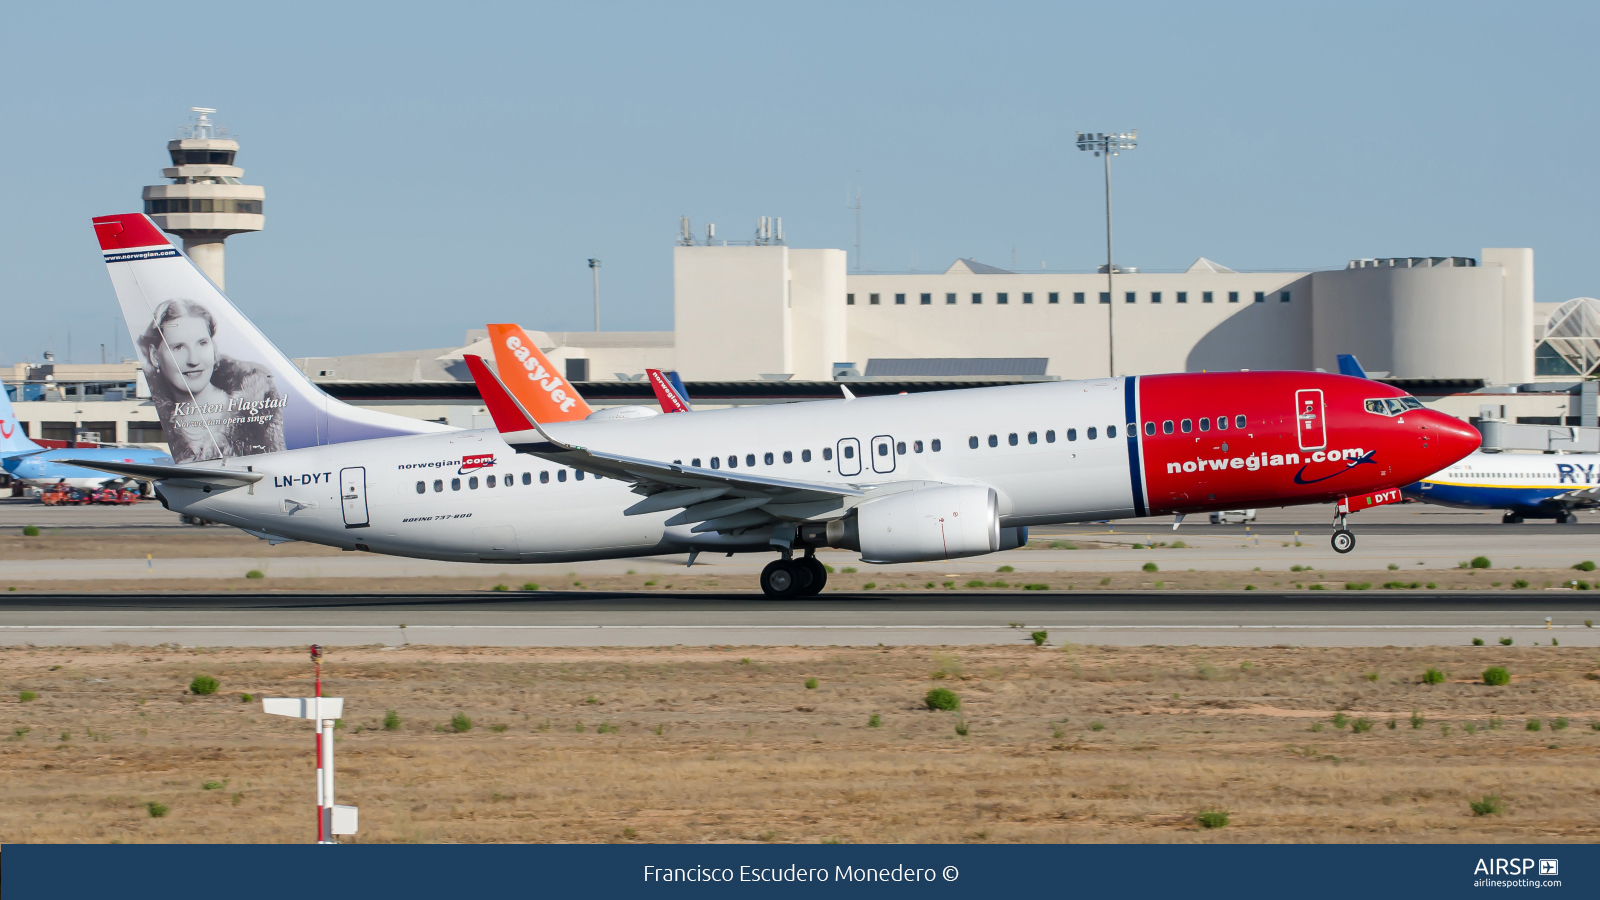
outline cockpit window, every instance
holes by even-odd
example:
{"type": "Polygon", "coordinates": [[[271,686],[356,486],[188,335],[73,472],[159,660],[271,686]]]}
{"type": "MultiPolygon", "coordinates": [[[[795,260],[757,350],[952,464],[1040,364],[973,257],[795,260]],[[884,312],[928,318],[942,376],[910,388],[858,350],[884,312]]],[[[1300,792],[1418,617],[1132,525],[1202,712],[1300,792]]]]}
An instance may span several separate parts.
{"type": "Polygon", "coordinates": [[[1369,399],[1363,402],[1365,410],[1372,413],[1389,416],[1400,415],[1409,410],[1425,408],[1416,398],[1409,396],[1398,398],[1369,399]]]}

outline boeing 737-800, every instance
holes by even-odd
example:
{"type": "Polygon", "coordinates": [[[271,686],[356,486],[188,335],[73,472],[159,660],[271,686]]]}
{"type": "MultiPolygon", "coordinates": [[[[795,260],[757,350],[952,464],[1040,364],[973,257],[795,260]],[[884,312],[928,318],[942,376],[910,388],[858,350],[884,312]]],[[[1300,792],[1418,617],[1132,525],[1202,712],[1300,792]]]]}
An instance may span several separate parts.
{"type": "MultiPolygon", "coordinates": [[[[188,393],[160,415],[177,465],[86,464],[154,482],[167,507],[276,540],[303,540],[355,550],[423,558],[533,563],[706,551],[774,553],[760,584],[773,597],[799,596],[820,591],[826,574],[813,555],[819,547],[852,548],[870,563],[909,563],[979,555],[1023,545],[1030,525],[1335,501],[1347,512],[1399,499],[1399,487],[1448,466],[1478,446],[1477,431],[1383,384],[1319,372],[1252,372],[1121,377],[732,409],[627,420],[536,421],[475,355],[467,358],[497,429],[405,434],[404,419],[345,407],[338,414],[368,430],[359,437],[332,427],[334,407],[140,214],[94,220],[127,322],[148,323],[154,349],[214,335],[218,360],[237,347],[254,354],[253,362],[233,358],[232,369],[257,367],[265,380],[186,377],[174,382],[188,393]],[[1404,412],[1373,414],[1365,403],[1374,398],[1397,400],[1404,412]]],[[[1343,553],[1355,546],[1341,513],[1332,543],[1343,553]]]]}

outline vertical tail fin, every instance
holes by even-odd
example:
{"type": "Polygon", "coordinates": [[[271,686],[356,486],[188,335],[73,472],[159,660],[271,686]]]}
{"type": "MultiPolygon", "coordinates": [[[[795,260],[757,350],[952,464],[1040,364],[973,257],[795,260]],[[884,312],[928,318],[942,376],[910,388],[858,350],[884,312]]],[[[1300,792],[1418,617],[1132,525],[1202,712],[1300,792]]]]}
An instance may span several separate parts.
{"type": "Polygon", "coordinates": [[[665,413],[684,412],[692,412],[687,393],[676,371],[666,372],[656,369],[647,369],[647,376],[658,401],[665,413]]]}
{"type": "Polygon", "coordinates": [[[40,451],[42,447],[33,441],[24,433],[20,424],[17,420],[8,395],[0,388],[0,458],[40,451]]]}
{"type": "Polygon", "coordinates": [[[548,423],[581,420],[594,412],[572,385],[556,374],[555,367],[517,324],[489,324],[487,328],[500,376],[517,401],[540,422],[548,423]]]}
{"type": "Polygon", "coordinates": [[[315,387],[142,213],[95,217],[93,223],[117,297],[149,385],[160,423],[175,463],[232,457],[389,436],[448,430],[439,424],[348,406],[315,387]]]}
{"type": "Polygon", "coordinates": [[[1369,378],[1354,354],[1338,354],[1337,357],[1340,374],[1365,379],[1369,378]]]}

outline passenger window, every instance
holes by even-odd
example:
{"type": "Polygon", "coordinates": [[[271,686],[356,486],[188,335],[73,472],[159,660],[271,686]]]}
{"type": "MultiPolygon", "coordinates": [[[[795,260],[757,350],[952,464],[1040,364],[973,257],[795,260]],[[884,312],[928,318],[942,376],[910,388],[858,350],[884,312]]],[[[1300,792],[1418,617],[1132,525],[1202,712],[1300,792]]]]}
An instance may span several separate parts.
{"type": "Polygon", "coordinates": [[[1030,431],[1027,436],[1028,442],[1030,444],[1038,444],[1038,436],[1037,432],[1030,431]]]}
{"type": "Polygon", "coordinates": [[[494,474],[486,477],[486,487],[493,488],[497,486],[497,478],[494,474]]]}
{"type": "Polygon", "coordinates": [[[548,470],[540,471],[539,480],[541,484],[548,484],[550,481],[550,474],[548,470]]]}
{"type": "Polygon", "coordinates": [[[969,448],[973,449],[977,449],[979,446],[979,438],[975,436],[971,436],[969,439],[969,448]]]}
{"type": "Polygon", "coordinates": [[[1010,433],[1008,436],[1008,444],[1011,446],[1017,446],[1019,442],[1017,433],[1010,433]]]}
{"type": "Polygon", "coordinates": [[[770,452],[766,452],[763,457],[763,461],[765,465],[773,465],[775,460],[774,454],[770,452]]]}
{"type": "Polygon", "coordinates": [[[1218,430],[1227,430],[1229,426],[1229,421],[1227,416],[1220,416],[1216,418],[1216,423],[1218,430]]]}
{"type": "Polygon", "coordinates": [[[847,459],[854,459],[854,445],[845,445],[843,448],[843,456],[847,459]]]}
{"type": "Polygon", "coordinates": [[[443,481],[437,478],[433,483],[433,490],[436,492],[442,492],[443,488],[443,481]]]}
{"type": "Polygon", "coordinates": [[[416,484],[416,492],[419,494],[424,494],[426,491],[426,483],[422,481],[418,481],[416,484]]]}
{"type": "Polygon", "coordinates": [[[998,439],[996,434],[992,434],[988,436],[987,441],[989,446],[993,448],[998,446],[998,439]]]}
{"type": "Polygon", "coordinates": [[[738,459],[737,455],[730,455],[727,459],[728,468],[733,469],[737,468],[738,464],[738,459]]]}
{"type": "Polygon", "coordinates": [[[791,451],[784,451],[782,455],[782,459],[785,464],[791,464],[793,461],[793,455],[791,451]]]}
{"type": "Polygon", "coordinates": [[[1173,420],[1164,420],[1162,424],[1162,430],[1163,434],[1170,435],[1174,433],[1174,424],[1173,420]]]}
{"type": "Polygon", "coordinates": [[[479,488],[479,480],[477,476],[471,476],[468,480],[468,488],[474,490],[479,488]]]}
{"type": "Polygon", "coordinates": [[[745,463],[747,467],[753,467],[756,463],[756,458],[754,454],[747,454],[746,457],[745,463]]]}
{"type": "Polygon", "coordinates": [[[1093,427],[1086,428],[1086,440],[1093,440],[1097,439],[1097,429],[1093,427]]]}
{"type": "Polygon", "coordinates": [[[832,448],[824,448],[822,452],[823,461],[831,461],[833,458],[833,453],[832,448]]]}
{"type": "Polygon", "coordinates": [[[1181,421],[1180,426],[1182,432],[1187,434],[1192,432],[1192,420],[1186,418],[1181,421]]]}
{"type": "Polygon", "coordinates": [[[716,457],[712,457],[710,460],[710,465],[712,469],[720,469],[720,458],[716,457]]]}
{"type": "Polygon", "coordinates": [[[937,439],[931,440],[931,448],[932,452],[940,452],[942,448],[941,440],[937,439]]]}
{"type": "MultiPolygon", "coordinates": [[[[903,455],[906,453],[906,443],[902,441],[897,443],[896,449],[898,454],[903,455]]],[[[920,451],[920,441],[919,443],[919,453],[920,451]]]]}
{"type": "Polygon", "coordinates": [[[1067,441],[1072,442],[1077,440],[1077,434],[1076,429],[1070,428],[1066,431],[1067,441]]]}
{"type": "Polygon", "coordinates": [[[461,478],[451,478],[451,491],[459,491],[461,488],[461,478]]]}
{"type": "Polygon", "coordinates": [[[532,481],[531,473],[527,472],[523,472],[521,478],[523,485],[530,485],[532,481]]]}
{"type": "Polygon", "coordinates": [[[693,458],[691,461],[691,465],[694,467],[701,467],[702,463],[700,458],[693,458]]]}
{"type": "Polygon", "coordinates": [[[1113,425],[1114,426],[1107,426],[1106,433],[1108,439],[1114,439],[1117,435],[1117,427],[1113,425]]]}
{"type": "Polygon", "coordinates": [[[557,470],[557,482],[567,482],[567,472],[564,468],[557,470]]]}
{"type": "Polygon", "coordinates": [[[1208,432],[1210,429],[1210,422],[1209,418],[1203,417],[1198,420],[1198,427],[1201,432],[1208,432]]]}
{"type": "Polygon", "coordinates": [[[888,443],[877,444],[877,452],[879,456],[884,457],[888,455],[888,443]]]}
{"type": "Polygon", "coordinates": [[[919,454],[923,452],[923,442],[919,440],[913,442],[914,452],[919,454]]]}
{"type": "Polygon", "coordinates": [[[806,449],[801,451],[801,458],[802,462],[811,462],[811,451],[808,449],[806,449]]]}
{"type": "Polygon", "coordinates": [[[575,480],[580,481],[585,480],[585,472],[582,470],[575,470],[574,475],[575,480]]]}
{"type": "Polygon", "coordinates": [[[1056,440],[1056,434],[1054,430],[1047,430],[1045,437],[1047,443],[1054,443],[1056,440]]]}
{"type": "Polygon", "coordinates": [[[1148,421],[1144,423],[1144,431],[1146,435],[1153,436],[1156,431],[1156,424],[1152,421],[1148,421]]]}
{"type": "Polygon", "coordinates": [[[1241,429],[1247,427],[1247,418],[1243,415],[1237,415],[1235,418],[1235,427],[1241,429]]]}

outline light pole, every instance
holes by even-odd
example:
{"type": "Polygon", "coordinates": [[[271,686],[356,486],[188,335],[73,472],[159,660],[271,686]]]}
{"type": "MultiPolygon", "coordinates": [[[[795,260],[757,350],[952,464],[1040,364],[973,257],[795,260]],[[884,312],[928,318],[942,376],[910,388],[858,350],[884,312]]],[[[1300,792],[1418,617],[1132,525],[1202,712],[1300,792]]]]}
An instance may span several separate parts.
{"type": "Polygon", "coordinates": [[[599,272],[601,265],[601,260],[594,258],[588,258],[588,264],[593,274],[594,331],[598,332],[600,328],[599,272]]]}
{"type": "Polygon", "coordinates": [[[1093,151],[1095,156],[1104,158],[1106,202],[1106,217],[1108,297],[1108,364],[1110,377],[1115,377],[1114,350],[1114,311],[1115,303],[1112,228],[1111,183],[1109,161],[1112,156],[1119,155],[1121,150],[1130,150],[1137,146],[1137,129],[1130,132],[1110,134],[1078,132],[1076,143],[1080,151],[1093,151]]]}

